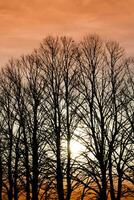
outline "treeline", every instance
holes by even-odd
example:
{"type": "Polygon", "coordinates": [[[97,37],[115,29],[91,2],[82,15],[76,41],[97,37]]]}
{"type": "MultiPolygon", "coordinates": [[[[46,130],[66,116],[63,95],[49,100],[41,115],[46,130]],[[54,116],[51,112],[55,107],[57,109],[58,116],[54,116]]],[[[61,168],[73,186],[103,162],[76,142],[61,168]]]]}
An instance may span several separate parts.
{"type": "Polygon", "coordinates": [[[134,173],[134,59],[126,57],[124,51],[117,42],[111,41],[104,42],[96,35],[87,35],[80,43],[76,43],[73,39],[65,37],[58,38],[48,37],[44,39],[39,48],[35,50],[31,55],[24,56],[17,60],[12,60],[1,70],[0,79],[0,200],[18,200],[21,195],[27,200],[64,200],[77,199],[82,200],[86,199],[107,200],[109,196],[113,200],[119,200],[124,197],[133,195],[134,173]],[[74,140],[83,145],[85,150],[79,153],[77,157],[73,157],[71,151],[71,141],[74,140]]]}

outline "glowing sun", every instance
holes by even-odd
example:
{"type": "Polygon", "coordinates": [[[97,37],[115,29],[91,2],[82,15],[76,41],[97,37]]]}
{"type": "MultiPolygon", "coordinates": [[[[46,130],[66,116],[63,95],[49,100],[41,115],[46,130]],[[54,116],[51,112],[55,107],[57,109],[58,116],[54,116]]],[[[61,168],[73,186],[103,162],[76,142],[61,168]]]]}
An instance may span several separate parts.
{"type": "Polygon", "coordinates": [[[77,157],[81,155],[84,150],[85,152],[85,148],[82,144],[75,140],[71,140],[70,145],[71,152],[72,158],[73,158],[77,157]]]}

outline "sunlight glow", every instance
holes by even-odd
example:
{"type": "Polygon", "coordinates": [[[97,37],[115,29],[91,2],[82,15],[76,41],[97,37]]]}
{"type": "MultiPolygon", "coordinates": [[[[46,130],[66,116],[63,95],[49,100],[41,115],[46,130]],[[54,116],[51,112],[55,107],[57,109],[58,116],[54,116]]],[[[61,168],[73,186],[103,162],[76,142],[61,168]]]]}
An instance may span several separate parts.
{"type": "Polygon", "coordinates": [[[85,151],[85,147],[80,143],[77,141],[73,139],[74,140],[71,140],[70,146],[72,157],[73,158],[79,157],[82,153],[83,152],[85,151]]]}

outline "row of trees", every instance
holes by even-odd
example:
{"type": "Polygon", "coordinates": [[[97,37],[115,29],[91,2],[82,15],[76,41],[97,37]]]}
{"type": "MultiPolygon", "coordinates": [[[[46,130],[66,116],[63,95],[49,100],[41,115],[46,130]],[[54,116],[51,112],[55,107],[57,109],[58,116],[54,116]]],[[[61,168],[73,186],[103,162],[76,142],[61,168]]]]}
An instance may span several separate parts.
{"type": "Polygon", "coordinates": [[[39,48],[30,55],[22,57],[18,60],[12,60],[1,70],[0,81],[0,200],[18,200],[21,195],[27,200],[46,200],[57,199],[61,200],[80,199],[93,199],[106,200],[110,196],[112,200],[120,200],[122,196],[133,195],[134,171],[134,162],[133,158],[134,152],[134,62],[133,58],[126,58],[124,51],[117,42],[110,41],[104,42],[96,35],[88,35],[78,45],[73,39],[65,37],[59,38],[48,37],[44,39],[39,48]],[[71,140],[76,140],[84,146],[84,150],[74,158],[71,153],[71,140]]]}

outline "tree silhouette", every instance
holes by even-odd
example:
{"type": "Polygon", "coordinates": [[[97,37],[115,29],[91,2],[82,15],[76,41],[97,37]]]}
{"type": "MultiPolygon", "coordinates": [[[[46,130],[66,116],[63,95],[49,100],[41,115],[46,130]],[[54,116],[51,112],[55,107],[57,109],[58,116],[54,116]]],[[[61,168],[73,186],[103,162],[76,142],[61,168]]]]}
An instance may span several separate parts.
{"type": "Polygon", "coordinates": [[[86,198],[91,199],[107,200],[109,197],[113,200],[120,200],[122,197],[133,196],[134,170],[133,156],[134,150],[133,142],[134,130],[134,82],[133,73],[134,59],[126,56],[124,51],[116,41],[103,41],[99,36],[94,34],[85,36],[79,43],[68,37],[55,38],[50,36],[45,38],[38,49],[35,49],[31,55],[23,56],[18,60],[10,60],[6,66],[1,69],[0,78],[0,200],[17,200],[22,197],[27,200],[47,200],[56,199],[63,200],[80,199],[82,200],[86,198]],[[75,141],[84,148],[73,157],[72,146],[75,141]]]}

